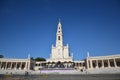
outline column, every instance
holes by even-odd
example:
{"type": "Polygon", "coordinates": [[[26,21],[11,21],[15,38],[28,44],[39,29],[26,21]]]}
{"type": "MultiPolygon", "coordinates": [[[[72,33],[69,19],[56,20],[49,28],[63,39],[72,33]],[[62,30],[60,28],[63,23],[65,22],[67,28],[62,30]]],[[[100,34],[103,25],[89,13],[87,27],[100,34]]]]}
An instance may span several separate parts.
{"type": "Polygon", "coordinates": [[[116,68],[117,67],[116,62],[114,57],[113,61],[114,59],[114,67],[116,68]]]}
{"type": "Polygon", "coordinates": [[[2,65],[2,60],[0,64],[0,70],[2,65]]]}
{"type": "Polygon", "coordinates": [[[22,63],[21,61],[20,68],[21,70],[22,68],[22,63]]]}
{"type": "Polygon", "coordinates": [[[102,68],[104,68],[104,60],[102,60],[102,68]]]}
{"type": "Polygon", "coordinates": [[[5,61],[4,63],[3,61],[3,67],[2,67],[4,71],[6,65],[5,61]]]}
{"type": "Polygon", "coordinates": [[[96,68],[98,68],[98,60],[96,60],[96,68]]]}
{"type": "Polygon", "coordinates": [[[16,61],[15,69],[17,69],[17,63],[16,61]]]}
{"type": "Polygon", "coordinates": [[[108,67],[110,67],[110,62],[108,58],[108,67]]]}
{"type": "Polygon", "coordinates": [[[78,61],[78,67],[80,67],[80,63],[78,61]]]}
{"type": "Polygon", "coordinates": [[[11,64],[10,69],[12,69],[12,63],[13,65],[12,61],[11,64]]]}
{"type": "Polygon", "coordinates": [[[7,69],[7,61],[6,64],[5,69],[7,69]]]}
{"type": "Polygon", "coordinates": [[[89,65],[88,60],[87,58],[86,63],[87,69],[89,69],[89,65]]]}
{"type": "Polygon", "coordinates": [[[28,71],[28,67],[29,63],[27,62],[26,70],[27,69],[28,71]]]}
{"type": "Polygon", "coordinates": [[[90,60],[90,67],[93,68],[92,64],[92,60],[90,60]]]}
{"type": "Polygon", "coordinates": [[[3,66],[3,62],[1,62],[1,70],[3,66]]]}
{"type": "Polygon", "coordinates": [[[30,70],[30,60],[28,63],[28,70],[30,70]]]}

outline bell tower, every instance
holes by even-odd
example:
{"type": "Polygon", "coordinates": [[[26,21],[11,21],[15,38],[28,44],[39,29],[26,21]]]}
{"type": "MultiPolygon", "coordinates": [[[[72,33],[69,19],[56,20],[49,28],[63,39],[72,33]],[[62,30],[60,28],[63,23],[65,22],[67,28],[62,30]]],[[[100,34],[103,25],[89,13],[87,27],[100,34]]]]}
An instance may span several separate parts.
{"type": "Polygon", "coordinates": [[[63,42],[62,31],[62,26],[60,21],[59,19],[57,32],[56,35],[56,47],[59,46],[63,46],[63,42]]]}
{"type": "Polygon", "coordinates": [[[52,47],[50,57],[50,59],[47,59],[47,62],[56,62],[61,61],[59,62],[69,61],[73,61],[73,60],[69,53],[69,48],[68,44],[65,46],[64,47],[63,40],[63,36],[62,29],[62,25],[60,19],[59,20],[57,27],[56,38],[56,42],[55,47],[53,44],[52,47]]]}

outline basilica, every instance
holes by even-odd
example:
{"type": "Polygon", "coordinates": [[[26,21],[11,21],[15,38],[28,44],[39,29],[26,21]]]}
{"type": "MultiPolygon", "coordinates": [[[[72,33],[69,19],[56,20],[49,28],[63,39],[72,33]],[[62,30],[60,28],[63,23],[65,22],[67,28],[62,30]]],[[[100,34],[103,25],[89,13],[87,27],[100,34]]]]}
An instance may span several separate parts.
{"type": "Polygon", "coordinates": [[[3,71],[4,74],[4,71],[14,70],[15,71],[24,71],[28,70],[27,71],[31,70],[45,72],[45,71],[48,72],[53,71],[53,72],[57,70],[59,72],[68,72],[68,73],[72,72],[72,73],[76,71],[79,72],[87,72],[88,73],[92,72],[90,73],[94,72],[93,73],[97,72],[102,73],[102,72],[106,72],[110,73],[108,72],[114,73],[112,72],[118,73],[120,69],[120,54],[112,55],[101,56],[97,56],[93,57],[89,55],[89,51],[87,54],[87,56],[84,60],[80,60],[76,61],[73,59],[73,54],[70,54],[69,46],[67,43],[64,47],[63,41],[63,37],[62,26],[60,19],[57,26],[56,38],[56,42],[55,46],[54,43],[51,48],[50,58],[49,58],[45,61],[35,61],[30,59],[30,57],[29,55],[27,59],[20,59],[0,58],[0,74],[3,71]]]}

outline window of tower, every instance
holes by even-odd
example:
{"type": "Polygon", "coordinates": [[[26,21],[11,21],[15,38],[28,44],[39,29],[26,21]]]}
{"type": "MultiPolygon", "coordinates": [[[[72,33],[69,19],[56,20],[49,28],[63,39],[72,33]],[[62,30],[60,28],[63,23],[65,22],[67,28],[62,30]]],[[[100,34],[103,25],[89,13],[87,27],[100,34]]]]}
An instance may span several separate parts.
{"type": "Polygon", "coordinates": [[[58,40],[60,40],[60,36],[58,36],[58,40]]]}

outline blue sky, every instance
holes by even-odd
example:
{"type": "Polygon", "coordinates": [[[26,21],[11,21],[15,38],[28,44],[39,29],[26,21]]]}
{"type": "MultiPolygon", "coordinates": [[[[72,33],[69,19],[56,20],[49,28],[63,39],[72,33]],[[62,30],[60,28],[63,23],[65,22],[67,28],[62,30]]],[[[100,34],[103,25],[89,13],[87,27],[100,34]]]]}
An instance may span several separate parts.
{"type": "Polygon", "coordinates": [[[32,57],[37,58],[35,57],[40,57],[49,58],[51,51],[51,47],[53,43],[55,45],[56,34],[58,21],[59,17],[61,19],[64,37],[64,45],[69,44],[70,48],[70,52],[74,54],[74,59],[76,60],[80,60],[86,58],[86,54],[89,50],[91,56],[100,56],[109,55],[120,54],[120,1],[118,0],[0,0],[0,54],[4,55],[4,57],[11,58],[27,58],[28,53],[30,53],[32,57]]]}

